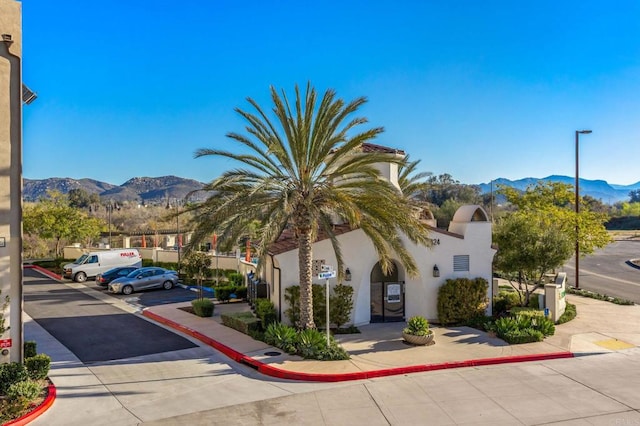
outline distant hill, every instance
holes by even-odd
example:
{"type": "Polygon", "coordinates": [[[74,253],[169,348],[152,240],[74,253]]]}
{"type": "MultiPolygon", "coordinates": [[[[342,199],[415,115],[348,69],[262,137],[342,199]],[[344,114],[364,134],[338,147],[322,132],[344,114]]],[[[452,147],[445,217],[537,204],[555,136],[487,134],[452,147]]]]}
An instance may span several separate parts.
{"type": "MultiPolygon", "coordinates": [[[[580,195],[588,195],[599,200],[606,204],[613,204],[620,201],[629,201],[629,193],[631,190],[640,189],[640,181],[631,185],[618,185],[610,184],[603,180],[593,180],[579,179],[580,195]]],[[[493,189],[496,190],[498,185],[503,185],[512,187],[520,190],[524,190],[531,185],[535,185],[538,181],[554,182],[558,182],[575,185],[575,177],[553,175],[543,178],[534,178],[530,177],[512,181],[512,180],[501,178],[493,180],[493,189]]],[[[483,183],[478,185],[482,194],[491,192],[491,183],[483,183]]]]}
{"type": "MultiPolygon", "coordinates": [[[[90,193],[98,194],[101,198],[116,201],[130,201],[152,203],[159,203],[172,198],[184,198],[187,193],[203,188],[204,184],[195,180],[182,178],[174,176],[166,176],[162,177],[139,177],[133,178],[119,186],[90,179],[52,178],[37,180],[23,179],[23,200],[28,201],[35,201],[47,196],[47,191],[56,190],[65,194],[74,189],[82,189],[90,193]]],[[[193,197],[197,199],[202,197],[193,197]]]]}

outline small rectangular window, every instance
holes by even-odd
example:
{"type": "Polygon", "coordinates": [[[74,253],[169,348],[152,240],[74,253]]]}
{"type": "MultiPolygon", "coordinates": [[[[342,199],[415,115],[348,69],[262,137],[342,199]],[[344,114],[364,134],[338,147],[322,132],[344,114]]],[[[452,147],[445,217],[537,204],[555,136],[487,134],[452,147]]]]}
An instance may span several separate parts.
{"type": "Polygon", "coordinates": [[[453,268],[454,272],[464,272],[464,271],[468,272],[470,263],[469,255],[454,255],[453,260],[453,268]]]}

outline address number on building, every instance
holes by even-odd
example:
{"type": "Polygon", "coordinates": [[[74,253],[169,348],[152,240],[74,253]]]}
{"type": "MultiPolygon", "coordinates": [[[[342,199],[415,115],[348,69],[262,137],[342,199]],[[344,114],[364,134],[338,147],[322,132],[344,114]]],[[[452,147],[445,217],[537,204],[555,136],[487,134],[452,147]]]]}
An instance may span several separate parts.
{"type": "Polygon", "coordinates": [[[0,348],[10,348],[12,345],[12,339],[0,339],[0,348]]]}

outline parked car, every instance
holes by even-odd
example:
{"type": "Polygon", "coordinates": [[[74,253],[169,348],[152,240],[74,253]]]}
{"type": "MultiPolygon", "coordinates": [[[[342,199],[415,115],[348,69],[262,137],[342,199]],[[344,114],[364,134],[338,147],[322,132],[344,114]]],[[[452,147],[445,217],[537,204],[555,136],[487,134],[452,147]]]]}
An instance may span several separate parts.
{"type": "Polygon", "coordinates": [[[124,277],[135,270],[140,268],[136,266],[128,266],[126,267],[119,267],[113,268],[107,271],[102,274],[98,274],[95,280],[98,285],[105,287],[107,287],[110,282],[117,278],[124,277]]]}
{"type": "Polygon", "coordinates": [[[118,278],[109,283],[108,288],[111,293],[120,293],[128,295],[136,291],[158,288],[163,288],[168,290],[174,287],[178,282],[178,275],[176,271],[166,269],[158,267],[145,267],[133,271],[125,277],[118,278]]]}

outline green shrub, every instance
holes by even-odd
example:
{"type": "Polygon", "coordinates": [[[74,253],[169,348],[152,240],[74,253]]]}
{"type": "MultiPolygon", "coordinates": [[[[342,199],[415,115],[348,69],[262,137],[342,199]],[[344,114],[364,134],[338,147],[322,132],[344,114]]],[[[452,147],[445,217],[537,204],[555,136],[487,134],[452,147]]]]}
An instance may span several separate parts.
{"type": "Polygon", "coordinates": [[[498,294],[494,299],[493,304],[493,312],[494,316],[499,316],[503,315],[509,311],[514,307],[520,306],[521,303],[520,298],[520,293],[516,291],[510,290],[501,290],[498,294]]]}
{"type": "Polygon", "coordinates": [[[177,271],[179,270],[177,262],[157,262],[156,261],[155,266],[160,267],[171,270],[177,271]]]}
{"type": "Polygon", "coordinates": [[[463,323],[474,317],[483,314],[487,304],[487,296],[488,284],[485,279],[479,277],[474,279],[461,278],[455,279],[447,279],[444,285],[441,286],[438,292],[438,299],[437,303],[438,311],[438,320],[443,325],[463,323]]]}
{"type": "Polygon", "coordinates": [[[234,292],[236,296],[236,298],[244,300],[248,299],[247,298],[247,292],[248,290],[246,286],[239,286],[241,287],[236,287],[234,292]]]}
{"type": "Polygon", "coordinates": [[[605,295],[589,291],[588,290],[576,289],[572,287],[567,287],[567,293],[581,296],[610,302],[615,304],[624,305],[632,305],[636,304],[633,301],[605,295]]]}
{"type": "Polygon", "coordinates": [[[347,352],[341,347],[336,343],[332,341],[329,347],[325,347],[319,350],[319,352],[315,355],[314,359],[323,360],[347,360],[350,358],[347,352]]]}
{"type": "Polygon", "coordinates": [[[427,319],[421,316],[414,316],[409,318],[407,322],[407,326],[403,330],[404,333],[413,335],[418,336],[425,336],[430,334],[429,323],[427,319]]]}
{"type": "Polygon", "coordinates": [[[325,334],[316,329],[306,329],[298,332],[296,340],[296,353],[306,359],[315,359],[320,352],[327,347],[325,334]]]}
{"type": "Polygon", "coordinates": [[[543,333],[539,331],[532,328],[526,328],[522,329],[511,330],[499,336],[500,337],[507,342],[511,344],[521,344],[525,343],[538,342],[544,339],[543,333]]]}
{"type": "Polygon", "coordinates": [[[25,367],[22,363],[14,362],[0,364],[0,394],[5,394],[11,385],[23,381],[28,380],[29,376],[25,367]]]}
{"type": "Polygon", "coordinates": [[[28,358],[35,356],[37,353],[37,343],[34,341],[25,341],[23,346],[24,356],[25,359],[28,358]]]}
{"type": "Polygon", "coordinates": [[[265,329],[268,325],[277,322],[277,313],[274,304],[271,300],[262,298],[258,298],[255,302],[255,308],[256,316],[260,319],[262,328],[265,329]]]}
{"type": "Polygon", "coordinates": [[[346,327],[341,328],[337,328],[333,330],[333,334],[337,335],[342,334],[357,334],[361,333],[357,326],[353,326],[355,325],[351,325],[346,327]]]}
{"type": "Polygon", "coordinates": [[[510,310],[511,315],[521,315],[529,317],[544,317],[544,311],[527,307],[515,307],[510,310]]]}
{"type": "Polygon", "coordinates": [[[535,293],[531,295],[529,300],[528,307],[534,309],[540,309],[539,304],[539,299],[538,294],[535,294],[535,293]]]}
{"type": "Polygon", "coordinates": [[[208,297],[203,299],[196,299],[191,302],[193,308],[194,314],[195,314],[201,317],[212,317],[214,310],[214,304],[208,297]]]}
{"type": "Polygon", "coordinates": [[[230,284],[236,287],[243,286],[244,284],[244,278],[242,274],[240,273],[234,272],[228,275],[228,279],[230,284]]]}
{"type": "Polygon", "coordinates": [[[560,317],[557,322],[557,324],[562,324],[572,320],[576,317],[577,313],[577,310],[575,305],[566,302],[566,306],[565,311],[560,317]]]}
{"type": "Polygon", "coordinates": [[[254,316],[251,312],[242,312],[238,313],[221,314],[221,318],[224,325],[234,329],[250,336],[253,331],[259,331],[260,325],[260,320],[254,316]]]}
{"type": "Polygon", "coordinates": [[[230,299],[230,295],[235,291],[235,287],[229,286],[219,286],[214,288],[214,291],[215,297],[218,301],[223,302],[228,302],[230,299]]]}
{"type": "Polygon", "coordinates": [[[221,275],[225,277],[227,281],[230,281],[231,279],[230,277],[233,275],[238,273],[238,271],[234,269],[223,269],[225,270],[220,270],[221,274],[221,275]]]}
{"type": "Polygon", "coordinates": [[[553,321],[543,316],[540,317],[532,318],[532,327],[536,330],[541,332],[545,337],[550,336],[555,334],[555,325],[553,321]]]}
{"type": "Polygon", "coordinates": [[[149,267],[154,266],[154,263],[152,259],[147,259],[143,258],[142,261],[141,267],[149,267]]]}
{"type": "Polygon", "coordinates": [[[545,336],[553,335],[555,332],[555,326],[552,321],[545,317],[541,311],[524,308],[512,316],[500,318],[495,321],[494,325],[497,336],[511,344],[516,344],[542,341],[545,336]]]}
{"type": "Polygon", "coordinates": [[[279,323],[274,322],[268,325],[264,334],[265,343],[277,347],[290,354],[294,354],[296,351],[296,342],[297,332],[295,328],[279,323]]]}
{"type": "Polygon", "coordinates": [[[299,327],[300,309],[299,302],[300,294],[300,290],[299,286],[290,286],[285,289],[285,300],[288,304],[288,308],[283,312],[291,324],[295,327],[299,327]]]}
{"type": "Polygon", "coordinates": [[[333,288],[332,293],[330,296],[330,322],[338,328],[347,323],[350,319],[353,308],[353,287],[347,285],[339,284],[333,288]]]}
{"type": "MultiPolygon", "coordinates": [[[[317,328],[318,327],[325,325],[326,320],[325,303],[325,286],[318,284],[312,284],[312,299],[314,322],[317,328]]],[[[300,286],[291,286],[285,289],[285,300],[289,306],[285,311],[285,315],[293,326],[299,327],[300,303],[299,305],[300,295],[300,286]]]]}
{"type": "Polygon", "coordinates": [[[494,318],[490,316],[480,315],[469,319],[469,320],[464,323],[465,326],[471,327],[480,330],[486,331],[490,331],[494,318]]]}
{"type": "Polygon", "coordinates": [[[37,398],[42,392],[42,387],[39,383],[32,380],[26,380],[15,383],[8,387],[6,394],[8,400],[12,402],[17,401],[23,401],[30,402],[37,398]]]}
{"type": "Polygon", "coordinates": [[[41,380],[46,378],[49,372],[50,368],[51,359],[48,355],[44,354],[39,354],[25,359],[25,365],[27,372],[29,376],[32,380],[41,380]]]}

